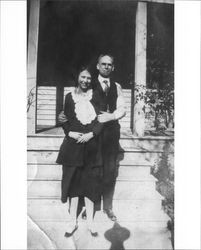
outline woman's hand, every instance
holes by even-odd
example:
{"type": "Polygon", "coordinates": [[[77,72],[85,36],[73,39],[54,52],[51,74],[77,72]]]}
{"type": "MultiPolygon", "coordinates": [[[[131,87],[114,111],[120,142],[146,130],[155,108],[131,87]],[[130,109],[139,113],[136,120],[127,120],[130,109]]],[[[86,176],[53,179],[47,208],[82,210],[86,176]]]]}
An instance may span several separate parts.
{"type": "Polygon", "coordinates": [[[70,131],[68,135],[70,137],[76,140],[79,140],[82,136],[83,134],[78,132],[70,131]]]}
{"type": "Polygon", "coordinates": [[[77,141],[77,143],[86,143],[87,142],[94,137],[94,134],[91,132],[87,133],[86,133],[81,136],[77,141]]]}

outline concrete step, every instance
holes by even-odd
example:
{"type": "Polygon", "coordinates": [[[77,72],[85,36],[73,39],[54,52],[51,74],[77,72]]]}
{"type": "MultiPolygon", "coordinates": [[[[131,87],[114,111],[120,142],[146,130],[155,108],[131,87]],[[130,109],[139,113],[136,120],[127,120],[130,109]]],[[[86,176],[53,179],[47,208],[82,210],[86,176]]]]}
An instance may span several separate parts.
{"type": "MultiPolygon", "coordinates": [[[[126,130],[124,128],[121,132],[120,146],[123,148],[137,148],[150,151],[161,152],[163,151],[165,146],[171,146],[171,152],[175,151],[174,150],[174,138],[170,137],[165,137],[159,136],[161,137],[152,136],[140,137],[136,137],[131,134],[130,129],[126,130]]],[[[51,129],[45,132],[48,134],[41,133],[33,136],[28,136],[27,141],[27,148],[30,150],[41,150],[39,149],[55,150],[59,149],[64,137],[64,134],[62,128],[58,127],[58,128],[51,129]]]]}
{"type": "MultiPolygon", "coordinates": [[[[36,164],[55,164],[56,159],[58,154],[58,152],[52,151],[29,151],[27,157],[28,163],[36,164]]],[[[120,165],[128,165],[132,166],[135,165],[150,166],[150,162],[149,161],[145,159],[146,155],[141,153],[142,152],[137,152],[135,156],[133,153],[134,152],[128,152],[126,153],[120,153],[118,159],[119,166],[120,165]]]]}
{"type": "MultiPolygon", "coordinates": [[[[153,221],[164,222],[166,227],[169,218],[164,212],[160,206],[152,200],[152,202],[146,202],[139,200],[129,200],[131,201],[117,200],[119,201],[114,201],[113,205],[113,209],[119,221],[136,222],[145,221],[149,222],[153,221]]],[[[55,200],[53,199],[47,200],[28,200],[28,214],[36,221],[70,221],[70,216],[67,210],[68,208],[68,204],[62,204],[60,200],[55,200]]],[[[96,222],[107,222],[108,220],[107,216],[106,216],[100,212],[96,214],[95,219],[96,222]]]]}
{"type": "Polygon", "coordinates": [[[124,243],[124,245],[125,249],[140,250],[157,250],[155,249],[162,250],[168,250],[173,249],[171,243],[171,236],[170,232],[165,225],[160,227],[160,223],[158,222],[144,223],[144,225],[141,223],[135,223],[123,222],[119,224],[121,225],[121,227],[128,229],[130,232],[130,236],[124,243]]]}
{"type": "MultiPolygon", "coordinates": [[[[43,136],[45,137],[29,137],[27,141],[28,142],[27,146],[28,150],[59,150],[61,144],[62,144],[64,137],[65,136],[55,137],[47,137],[43,136]]],[[[137,148],[137,146],[135,146],[134,141],[132,138],[126,138],[124,139],[120,139],[120,147],[133,148],[137,148]]]]}
{"type": "MultiPolygon", "coordinates": [[[[163,198],[160,194],[156,192],[155,187],[155,183],[153,182],[141,181],[134,181],[136,182],[128,181],[117,181],[116,184],[115,188],[114,199],[123,199],[127,200],[136,199],[163,199],[163,198]]],[[[36,180],[32,181],[28,181],[28,198],[55,198],[60,199],[61,189],[61,181],[41,181],[36,180]]]]}
{"type": "MultiPolygon", "coordinates": [[[[62,172],[62,166],[60,165],[46,165],[28,164],[27,172],[27,176],[28,180],[61,180],[62,172]]],[[[145,166],[120,166],[118,169],[118,175],[117,180],[132,181],[147,181],[154,182],[157,180],[151,175],[150,174],[150,168],[145,166]]]]}
{"type": "Polygon", "coordinates": [[[92,237],[87,229],[86,221],[79,221],[79,228],[75,233],[72,238],[65,238],[64,236],[66,229],[66,222],[54,222],[40,221],[36,223],[55,244],[57,249],[73,249],[71,241],[69,242],[73,238],[76,248],[81,250],[86,249],[115,249],[122,247],[121,249],[137,249],[135,250],[144,249],[158,249],[163,250],[172,249],[170,241],[170,234],[168,230],[161,227],[160,222],[138,222],[134,223],[124,222],[119,221],[119,222],[115,224],[109,221],[106,223],[96,223],[98,229],[99,235],[98,237],[92,237]]]}
{"type": "MultiPolygon", "coordinates": [[[[35,143],[33,142],[31,146],[28,141],[28,151],[30,152],[34,151],[39,152],[39,151],[43,152],[45,151],[58,152],[63,141],[63,137],[62,139],[56,139],[54,140],[50,139],[45,141],[45,139],[40,142],[41,143],[35,143]]],[[[135,146],[131,140],[120,140],[119,151],[120,152],[139,152],[146,153],[147,151],[148,150],[135,146]]],[[[162,153],[162,150],[156,150],[155,153],[162,153]]]]}
{"type": "MultiPolygon", "coordinates": [[[[149,165],[149,167],[151,163],[150,162],[157,158],[158,154],[159,153],[152,152],[148,152],[140,150],[133,150],[128,152],[120,152],[118,156],[118,164],[121,165],[149,165]]],[[[28,157],[27,155],[28,163],[47,164],[54,164],[57,158],[58,152],[59,151],[48,151],[44,150],[46,151],[28,151],[28,157]]]]}

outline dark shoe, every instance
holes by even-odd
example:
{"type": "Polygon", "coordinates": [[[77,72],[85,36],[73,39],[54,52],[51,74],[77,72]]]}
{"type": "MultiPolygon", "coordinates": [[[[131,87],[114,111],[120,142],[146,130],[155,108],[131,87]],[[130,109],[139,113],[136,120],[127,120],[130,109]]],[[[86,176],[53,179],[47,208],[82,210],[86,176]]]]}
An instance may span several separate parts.
{"type": "Polygon", "coordinates": [[[103,210],[105,214],[106,213],[109,219],[113,220],[111,221],[116,221],[117,219],[117,218],[112,210],[113,209],[105,209],[103,210]]]}
{"type": "Polygon", "coordinates": [[[64,236],[67,237],[67,238],[72,236],[78,228],[78,225],[75,225],[75,226],[71,232],[66,232],[64,236]]]}
{"type": "Polygon", "coordinates": [[[93,237],[97,237],[98,236],[98,232],[93,232],[90,230],[89,230],[91,234],[93,237]]]}
{"type": "Polygon", "coordinates": [[[88,225],[88,229],[91,234],[93,237],[97,237],[98,236],[98,232],[97,232],[95,227],[94,226],[93,222],[89,227],[88,225]]]}

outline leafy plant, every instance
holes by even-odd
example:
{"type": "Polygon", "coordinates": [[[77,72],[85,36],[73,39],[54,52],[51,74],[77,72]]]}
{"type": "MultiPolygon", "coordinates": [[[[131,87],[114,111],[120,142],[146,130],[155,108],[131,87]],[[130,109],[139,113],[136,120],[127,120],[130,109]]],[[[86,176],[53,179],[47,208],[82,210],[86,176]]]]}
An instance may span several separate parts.
{"type": "Polygon", "coordinates": [[[171,84],[165,84],[167,85],[163,88],[165,89],[148,89],[143,85],[136,85],[135,88],[135,104],[139,102],[143,102],[144,104],[143,111],[146,113],[150,113],[150,115],[154,116],[155,124],[154,123],[156,130],[162,129],[161,128],[160,123],[162,118],[164,117],[165,121],[165,127],[162,128],[164,129],[168,128],[171,123],[173,128],[174,124],[174,94],[173,85],[171,84]]]}
{"type": "Polygon", "coordinates": [[[164,146],[162,155],[157,159],[151,169],[151,173],[158,179],[157,185],[156,183],[157,190],[161,195],[165,197],[163,204],[164,211],[168,214],[171,219],[168,223],[168,228],[169,226],[173,232],[174,230],[174,157],[172,152],[170,152],[174,150],[173,145],[169,143],[165,143],[167,144],[164,146]]]}
{"type": "Polygon", "coordinates": [[[36,100],[36,96],[35,89],[37,87],[33,87],[30,91],[27,98],[27,114],[29,112],[30,108],[33,104],[33,102],[34,104],[36,100]]]}

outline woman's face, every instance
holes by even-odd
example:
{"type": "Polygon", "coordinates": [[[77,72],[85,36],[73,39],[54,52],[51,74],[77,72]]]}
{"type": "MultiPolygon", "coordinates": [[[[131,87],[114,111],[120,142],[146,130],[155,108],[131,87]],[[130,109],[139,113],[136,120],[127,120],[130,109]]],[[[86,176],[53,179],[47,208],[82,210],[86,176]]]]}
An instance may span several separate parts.
{"type": "Polygon", "coordinates": [[[83,70],[85,71],[80,72],[78,78],[78,87],[83,91],[87,91],[91,86],[91,75],[87,70],[83,70]]]}

